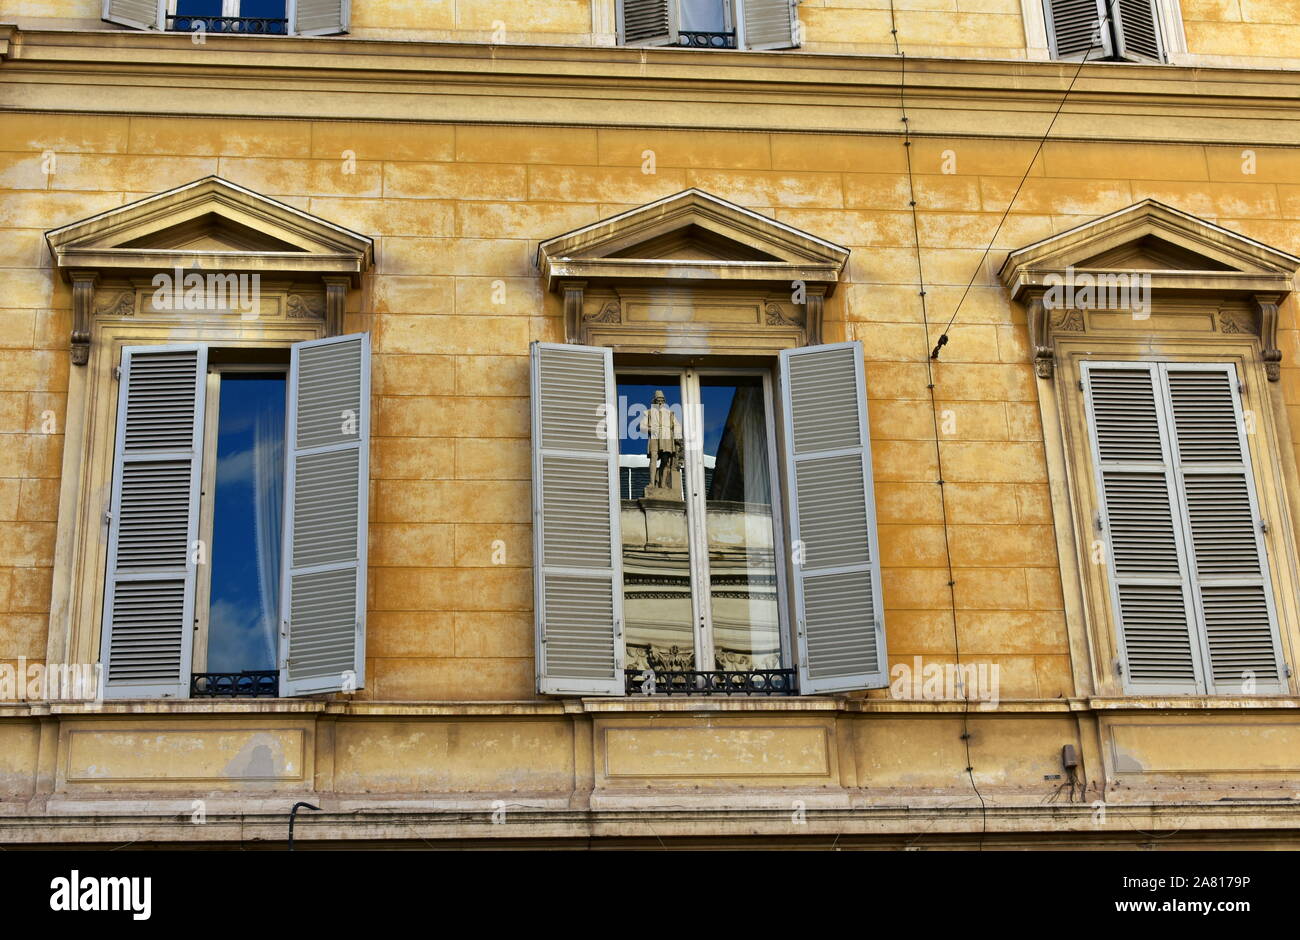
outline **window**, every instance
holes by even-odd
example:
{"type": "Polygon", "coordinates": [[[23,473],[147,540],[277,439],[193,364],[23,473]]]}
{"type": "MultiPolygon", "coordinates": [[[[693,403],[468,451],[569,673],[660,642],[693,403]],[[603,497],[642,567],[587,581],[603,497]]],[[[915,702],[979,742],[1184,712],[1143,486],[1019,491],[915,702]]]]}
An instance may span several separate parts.
{"type": "Polygon", "coordinates": [[[1134,691],[1212,694],[1283,691],[1285,675],[1262,531],[1263,526],[1246,439],[1246,426],[1238,396],[1239,378],[1232,363],[1081,362],[1101,510],[1100,518],[1127,683],[1134,691]]]}
{"type": "Polygon", "coordinates": [[[779,377],[758,368],[615,368],[610,348],[537,343],[532,346],[536,596],[539,690],[552,694],[611,694],[644,690],[651,671],[657,692],[792,692],[794,671],[805,694],[882,687],[887,670],[860,342],[800,347],[779,353],[779,377]],[[775,405],[779,397],[784,460],[778,461],[775,405]]]}
{"type": "Polygon", "coordinates": [[[617,373],[620,476],[628,481],[620,484],[623,585],[628,669],[663,672],[719,669],[733,671],[786,669],[780,583],[784,578],[776,563],[777,530],[771,469],[775,460],[769,374],[745,370],[716,372],[689,370],[617,373]]]}
{"type": "Polygon", "coordinates": [[[1167,46],[1160,24],[1162,17],[1161,0],[1043,0],[1050,48],[1052,58],[1066,60],[1082,59],[1086,55],[1088,61],[1166,62],[1167,46]]]}
{"type": "Polygon", "coordinates": [[[627,45],[675,45],[698,48],[734,49],[740,48],[753,50],[791,48],[800,46],[796,0],[618,0],[618,30],[620,43],[627,45]]]}
{"type": "Polygon", "coordinates": [[[369,370],[368,333],[292,344],[288,370],[265,364],[221,364],[232,352],[202,344],[124,347],[122,357],[111,503],[108,518],[108,556],[102,632],[105,698],[306,693],[358,689],[363,683],[369,370]]]}
{"type": "Polygon", "coordinates": [[[192,32],[196,31],[282,35],[287,34],[286,0],[169,0],[166,24],[169,30],[192,32]]]}
{"type": "Polygon", "coordinates": [[[245,35],[328,35],[348,32],[350,0],[103,0],[102,19],[135,29],[223,33],[245,35]]]}

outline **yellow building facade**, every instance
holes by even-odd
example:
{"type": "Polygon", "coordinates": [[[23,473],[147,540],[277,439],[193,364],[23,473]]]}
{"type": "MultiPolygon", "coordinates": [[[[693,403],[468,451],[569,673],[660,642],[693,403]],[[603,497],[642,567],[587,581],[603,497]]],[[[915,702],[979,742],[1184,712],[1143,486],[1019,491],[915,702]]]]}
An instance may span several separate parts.
{"type": "Polygon", "coordinates": [[[1154,56],[1135,51],[1144,19],[1115,24],[1087,59],[1063,54],[1068,7],[1031,0],[805,0],[797,4],[667,4],[666,39],[637,44],[635,12],[612,0],[292,3],[256,35],[241,34],[239,3],[214,13],[173,3],[33,0],[9,5],[0,46],[0,844],[280,842],[297,801],[299,844],[863,846],[1293,846],[1300,775],[1299,335],[1292,291],[1300,260],[1300,126],[1295,119],[1294,6],[1279,2],[1154,2],[1148,11],[1154,56]],[[256,508],[292,538],[258,576],[272,595],[270,694],[216,694],[194,676],[220,673],[211,545],[224,525],[221,417],[247,369],[287,376],[293,426],[273,449],[291,484],[255,482],[256,508]],[[626,413],[661,385],[706,443],[652,494],[658,457],[574,429],[626,413]],[[258,276],[253,300],[175,302],[193,272],[258,276]],[[197,402],[168,447],[133,440],[129,414],[154,415],[190,395],[197,402]],[[186,473],[175,531],[161,476],[130,494],[130,468],[170,462],[186,473]],[[364,496],[313,484],[312,457],[347,462],[364,496]],[[179,662],[172,684],[115,677],[112,663],[179,662]],[[179,539],[180,567],[128,560],[133,525],[144,554],[179,539]],[[142,383],[176,349],[190,385],[142,383]],[[801,477],[819,455],[857,459],[847,476],[801,477]],[[94,675],[95,694],[52,694],[50,675],[94,675]],[[168,615],[166,584],[175,584],[175,648],[151,634],[168,615]],[[160,297],[156,276],[176,273],[177,297],[160,297]],[[338,435],[313,408],[345,415],[338,435]]]}

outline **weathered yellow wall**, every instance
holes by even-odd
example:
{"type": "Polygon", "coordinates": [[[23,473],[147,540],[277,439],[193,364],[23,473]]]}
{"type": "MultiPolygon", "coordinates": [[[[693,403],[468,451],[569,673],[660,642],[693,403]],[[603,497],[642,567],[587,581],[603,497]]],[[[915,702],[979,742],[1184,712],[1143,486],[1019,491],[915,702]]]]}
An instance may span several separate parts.
{"type": "MultiPolygon", "coordinates": [[[[326,122],[5,115],[0,210],[4,305],[0,329],[4,445],[0,450],[0,548],[1,658],[44,656],[68,363],[69,289],[51,277],[42,231],[211,172],[377,238],[376,269],[353,299],[348,328],[374,330],[375,364],[368,684],[361,697],[379,700],[493,700],[533,698],[527,350],[530,339],[561,340],[558,300],[542,293],[533,263],[536,241],[687,187],[698,187],[853,248],[846,282],[828,304],[828,339],[857,338],[865,343],[889,645],[894,661],[951,659],[954,642],[924,358],[974,270],[1036,145],[1033,141],[918,139],[912,147],[931,332],[922,330],[903,150],[899,138],[747,133],[361,124],[326,122]],[[656,173],[641,172],[646,149],[655,152],[656,173]],[[492,563],[495,541],[505,542],[506,564],[492,563]],[[42,174],[45,151],[55,152],[54,173],[42,174]],[[491,301],[497,280],[505,285],[504,304],[491,301]]],[[[1286,150],[1259,149],[1255,175],[1243,175],[1239,148],[1059,142],[1046,146],[965,303],[935,375],[956,587],[956,629],[964,657],[1000,664],[1003,697],[1056,698],[1073,692],[1037,402],[1023,316],[992,278],[1004,251],[1151,196],[1287,250],[1300,251],[1300,163],[1286,150]]],[[[1300,402],[1300,344],[1288,305],[1282,341],[1284,386],[1293,415],[1300,402]]]]}

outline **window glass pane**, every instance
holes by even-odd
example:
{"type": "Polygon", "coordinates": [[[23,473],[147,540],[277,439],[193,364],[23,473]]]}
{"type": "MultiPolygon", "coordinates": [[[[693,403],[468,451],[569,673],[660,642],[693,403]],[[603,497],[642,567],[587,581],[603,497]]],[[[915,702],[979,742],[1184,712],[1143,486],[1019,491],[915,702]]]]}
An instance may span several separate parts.
{"type": "MultiPolygon", "coordinates": [[[[259,18],[275,20],[286,20],[286,0],[241,0],[239,8],[239,16],[246,18],[259,18]]],[[[283,35],[286,30],[285,23],[274,22],[252,26],[249,31],[283,35]]]]}
{"type": "Polygon", "coordinates": [[[685,31],[722,32],[727,30],[722,0],[681,0],[680,11],[681,20],[680,29],[685,31]]]}
{"type": "Polygon", "coordinates": [[[715,668],[728,670],[781,668],[777,587],[767,411],[762,376],[701,376],[702,447],[705,472],[706,524],[715,668]]]}
{"type": "Polygon", "coordinates": [[[220,381],[212,544],[210,553],[211,579],[207,672],[232,672],[275,669],[281,548],[283,492],[286,376],[282,373],[226,373],[220,381]]]}
{"type": "Polygon", "coordinates": [[[619,375],[618,384],[620,427],[620,459],[621,521],[623,545],[625,636],[627,668],[662,670],[694,670],[694,617],[691,599],[690,542],[680,460],[685,451],[680,378],[674,375],[619,375]]]}
{"type": "Polygon", "coordinates": [[[222,0],[177,0],[176,9],[176,16],[222,16],[222,0]]]}

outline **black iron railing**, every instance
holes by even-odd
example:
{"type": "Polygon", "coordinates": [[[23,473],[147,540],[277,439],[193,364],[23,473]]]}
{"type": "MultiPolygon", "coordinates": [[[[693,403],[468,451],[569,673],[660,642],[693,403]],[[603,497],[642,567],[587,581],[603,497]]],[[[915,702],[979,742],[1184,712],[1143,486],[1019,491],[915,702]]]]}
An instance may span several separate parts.
{"type": "Polygon", "coordinates": [[[279,674],[277,670],[245,671],[234,673],[193,673],[191,683],[191,697],[276,697],[279,693],[279,674]]]}
{"type": "Polygon", "coordinates": [[[287,19],[281,18],[167,15],[167,28],[172,31],[195,32],[205,32],[226,34],[287,35],[287,19]]]}
{"type": "Polygon", "coordinates": [[[681,46],[697,48],[736,49],[736,35],[734,31],[728,32],[679,31],[677,43],[681,46]]]}
{"type": "Polygon", "coordinates": [[[627,694],[664,695],[708,695],[727,694],[750,695],[798,695],[794,669],[771,669],[743,671],[720,670],[702,671],[695,670],[681,671],[626,669],[625,674],[627,694]]]}

